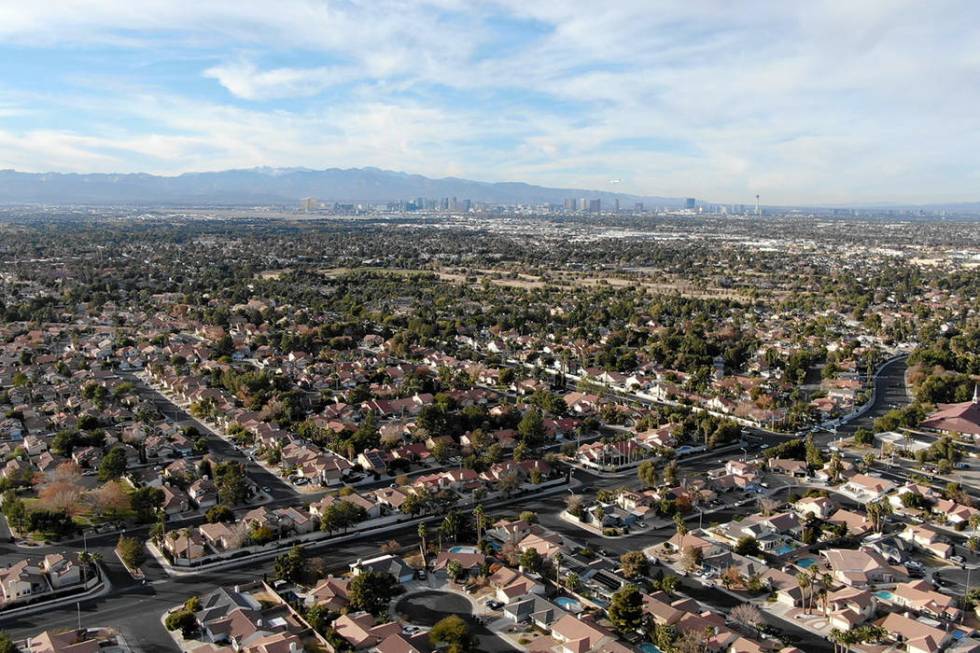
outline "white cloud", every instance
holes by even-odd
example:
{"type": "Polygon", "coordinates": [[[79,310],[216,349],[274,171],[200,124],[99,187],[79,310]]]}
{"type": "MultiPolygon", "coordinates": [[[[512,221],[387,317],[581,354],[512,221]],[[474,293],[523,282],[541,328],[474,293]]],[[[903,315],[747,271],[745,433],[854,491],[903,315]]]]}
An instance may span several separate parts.
{"type": "Polygon", "coordinates": [[[69,127],[41,116],[40,105],[18,102],[16,116],[0,105],[0,164],[38,169],[142,168],[162,172],[256,165],[374,165],[436,175],[452,173],[478,178],[603,187],[611,176],[624,178],[617,190],[744,201],[758,192],[773,202],[875,200],[976,199],[976,152],[980,146],[980,85],[980,8],[965,0],[923,4],[914,1],[700,2],[624,0],[599,8],[592,0],[464,2],[257,0],[41,1],[22,5],[0,4],[0,39],[19,48],[102,47],[159,52],[161,44],[211,62],[192,74],[244,101],[292,100],[249,110],[221,104],[228,97],[148,76],[145,84],[92,87],[85,96],[54,96],[49,102],[71,116],[73,106],[105,105],[105,112],[141,122],[124,133],[101,124],[69,127]],[[320,94],[343,83],[354,89],[326,105],[320,94]],[[38,112],[38,126],[25,129],[23,110],[38,112]],[[520,20],[534,20],[541,29],[520,35],[520,20]],[[503,29],[494,20],[502,15],[510,20],[503,29]],[[633,140],[644,146],[616,145],[633,140]]]}
{"type": "Polygon", "coordinates": [[[294,68],[276,68],[260,71],[253,63],[243,61],[213,67],[204,71],[204,76],[216,80],[233,95],[248,100],[263,100],[294,97],[310,97],[318,94],[327,88],[354,79],[356,75],[353,69],[340,67],[294,68]]]}

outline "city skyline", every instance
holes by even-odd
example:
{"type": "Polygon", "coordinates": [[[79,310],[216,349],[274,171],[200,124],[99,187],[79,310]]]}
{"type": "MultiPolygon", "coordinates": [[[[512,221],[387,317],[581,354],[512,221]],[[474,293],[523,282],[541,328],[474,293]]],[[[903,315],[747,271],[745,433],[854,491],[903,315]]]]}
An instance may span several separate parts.
{"type": "Polygon", "coordinates": [[[374,166],[429,176],[524,182],[546,186],[747,203],[758,193],[771,205],[896,203],[919,204],[977,201],[980,120],[970,109],[979,94],[973,81],[980,67],[975,6],[952,2],[943,5],[887,4],[780,6],[772,3],[695,5],[622,3],[598,13],[587,4],[453,3],[317,3],[297,1],[278,3],[141,3],[139,10],[110,0],[73,5],[0,7],[0,167],[35,172],[145,172],[164,175],[260,166],[347,167],[374,166]]]}

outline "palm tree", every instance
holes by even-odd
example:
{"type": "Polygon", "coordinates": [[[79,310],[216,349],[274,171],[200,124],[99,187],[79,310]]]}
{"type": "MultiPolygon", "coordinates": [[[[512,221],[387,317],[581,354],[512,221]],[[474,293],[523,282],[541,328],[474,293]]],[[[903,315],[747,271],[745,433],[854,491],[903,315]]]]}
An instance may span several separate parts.
{"type": "Polygon", "coordinates": [[[563,560],[563,556],[561,552],[556,552],[553,558],[555,565],[555,581],[557,585],[559,583],[560,575],[561,564],[563,560]]]}
{"type": "Polygon", "coordinates": [[[833,586],[833,578],[828,574],[821,574],[819,581],[821,588],[821,595],[824,613],[825,618],[828,614],[829,608],[829,603],[828,599],[830,590],[833,586]]]}
{"type": "Polygon", "coordinates": [[[427,567],[427,544],[426,540],[427,534],[427,528],[424,522],[418,525],[418,535],[420,539],[420,547],[423,563],[423,567],[427,567]]]}
{"type": "Polygon", "coordinates": [[[802,601],[805,615],[809,613],[807,605],[807,590],[811,585],[811,579],[809,574],[800,572],[796,577],[797,583],[801,590],[801,601],[802,601]]]}
{"type": "Polygon", "coordinates": [[[454,509],[445,515],[439,530],[440,532],[440,551],[441,549],[441,538],[443,534],[455,542],[456,540],[459,527],[459,515],[454,509]]]}
{"type": "Polygon", "coordinates": [[[842,642],[842,631],[834,627],[829,634],[828,639],[834,643],[834,649],[835,653],[838,653],[841,649],[843,645],[842,642]]]}
{"type": "Polygon", "coordinates": [[[486,513],[482,504],[478,504],[475,508],[473,512],[475,520],[475,525],[477,533],[477,545],[481,547],[482,543],[483,530],[486,525],[486,513]]]}
{"type": "Polygon", "coordinates": [[[881,532],[884,516],[894,514],[891,505],[887,500],[880,500],[866,504],[866,511],[869,519],[871,520],[873,529],[877,532],[881,532]]]}
{"type": "Polygon", "coordinates": [[[82,575],[83,585],[87,580],[87,574],[91,560],[91,555],[88,551],[84,551],[78,554],[78,559],[80,563],[80,568],[82,575]]]}

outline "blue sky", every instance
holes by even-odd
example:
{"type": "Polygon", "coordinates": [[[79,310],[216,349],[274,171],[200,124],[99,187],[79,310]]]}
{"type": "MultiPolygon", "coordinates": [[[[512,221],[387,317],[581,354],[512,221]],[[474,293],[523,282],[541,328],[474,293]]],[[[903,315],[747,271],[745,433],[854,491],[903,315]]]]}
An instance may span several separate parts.
{"type": "Polygon", "coordinates": [[[434,176],[452,176],[743,202],[759,194],[768,203],[934,202],[980,200],[980,6],[976,2],[844,0],[806,2],[503,0],[390,1],[249,0],[37,0],[27,3],[0,0],[0,168],[41,171],[177,173],[253,166],[358,167],[368,165],[434,176]]]}

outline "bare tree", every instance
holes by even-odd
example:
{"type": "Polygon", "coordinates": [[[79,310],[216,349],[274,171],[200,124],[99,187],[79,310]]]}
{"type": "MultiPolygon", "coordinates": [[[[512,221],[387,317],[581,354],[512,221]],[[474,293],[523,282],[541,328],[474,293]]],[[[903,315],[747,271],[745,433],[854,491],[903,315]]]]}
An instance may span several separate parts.
{"type": "Polygon", "coordinates": [[[710,634],[704,631],[692,630],[688,630],[679,636],[674,643],[673,650],[677,653],[707,653],[707,642],[710,638],[710,634]]]}
{"type": "Polygon", "coordinates": [[[730,618],[735,622],[751,630],[757,630],[764,620],[761,612],[755,605],[744,603],[733,608],[729,614],[730,618]]]}
{"type": "Polygon", "coordinates": [[[757,504],[762,515],[765,516],[770,516],[781,506],[781,502],[770,497],[766,496],[759,496],[757,500],[757,504]]]}

